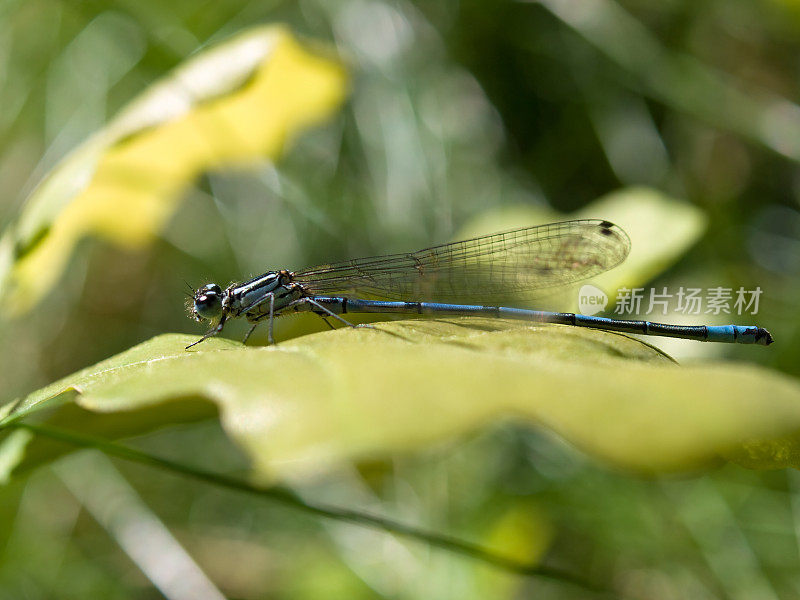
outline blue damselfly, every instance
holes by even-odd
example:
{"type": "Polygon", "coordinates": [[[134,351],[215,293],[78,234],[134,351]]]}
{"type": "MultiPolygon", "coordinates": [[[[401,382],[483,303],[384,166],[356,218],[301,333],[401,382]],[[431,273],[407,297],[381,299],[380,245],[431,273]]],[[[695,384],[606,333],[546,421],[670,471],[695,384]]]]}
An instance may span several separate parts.
{"type": "Polygon", "coordinates": [[[269,343],[273,343],[273,322],[275,317],[288,313],[309,311],[354,326],[340,315],[348,313],[394,313],[448,315],[481,315],[537,322],[579,326],[611,331],[707,341],[767,345],[773,341],[769,332],[757,326],[737,326],[676,325],[515,308],[497,305],[510,298],[521,301],[534,298],[548,288],[562,287],[594,276],[618,265],[626,258],[630,249],[629,237],[621,228],[605,220],[574,220],[519,229],[437,246],[414,252],[355,259],[298,271],[276,270],[226,288],[210,283],[195,291],[188,308],[197,321],[210,320],[212,327],[202,338],[187,348],[221,332],[227,320],[243,317],[253,324],[244,341],[260,322],[267,320],[269,343]]]}

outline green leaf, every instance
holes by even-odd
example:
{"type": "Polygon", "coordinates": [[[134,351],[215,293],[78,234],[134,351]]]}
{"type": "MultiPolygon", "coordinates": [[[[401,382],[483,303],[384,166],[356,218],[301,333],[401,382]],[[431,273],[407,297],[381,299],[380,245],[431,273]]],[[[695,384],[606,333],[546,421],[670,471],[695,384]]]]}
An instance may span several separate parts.
{"type": "MultiPolygon", "coordinates": [[[[162,335],[38,391],[5,410],[2,424],[37,413],[46,405],[61,404],[55,415],[73,405],[83,410],[69,415],[69,428],[83,431],[88,418],[94,431],[104,431],[103,418],[111,421],[107,436],[127,435],[176,421],[208,415],[208,400],[218,407],[222,427],[251,458],[257,477],[273,482],[323,469],[338,461],[413,451],[464,434],[503,418],[550,429],[585,452],[616,465],[645,472],[661,472],[694,468],[762,441],[790,440],[800,428],[800,387],[795,380],[761,368],[740,364],[709,364],[681,367],[655,348],[627,336],[564,326],[527,324],[493,319],[458,318],[385,322],[372,329],[343,329],[299,338],[270,347],[249,347],[224,339],[210,339],[189,352],[183,346],[197,338],[174,334],[162,335]]],[[[788,460],[773,451],[774,461],[761,457],[759,468],[786,466],[788,460]]]]}
{"type": "Polygon", "coordinates": [[[34,436],[31,432],[23,430],[14,430],[0,442],[0,484],[8,483],[13,471],[24,459],[26,446],[34,436]]]}
{"type": "MultiPolygon", "coordinates": [[[[565,215],[528,205],[510,206],[485,212],[470,223],[461,233],[461,239],[528,225],[572,219],[594,218],[608,220],[620,226],[631,238],[631,252],[623,264],[592,279],[591,283],[613,297],[620,287],[635,287],[643,284],[664,271],[678,260],[690,247],[698,241],[706,228],[707,218],[703,211],[686,202],[669,196],[655,189],[640,186],[619,189],[599,198],[579,211],[565,215]]],[[[574,294],[569,300],[576,300],[574,294]]]]}

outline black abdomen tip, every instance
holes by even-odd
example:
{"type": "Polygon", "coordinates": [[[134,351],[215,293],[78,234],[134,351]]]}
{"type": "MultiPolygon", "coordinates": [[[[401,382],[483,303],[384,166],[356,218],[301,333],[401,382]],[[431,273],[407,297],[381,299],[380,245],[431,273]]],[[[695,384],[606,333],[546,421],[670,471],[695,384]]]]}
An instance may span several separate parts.
{"type": "Polygon", "coordinates": [[[755,343],[766,346],[771,344],[774,340],[772,336],[766,329],[762,328],[758,328],[756,332],[756,336],[755,343]]]}

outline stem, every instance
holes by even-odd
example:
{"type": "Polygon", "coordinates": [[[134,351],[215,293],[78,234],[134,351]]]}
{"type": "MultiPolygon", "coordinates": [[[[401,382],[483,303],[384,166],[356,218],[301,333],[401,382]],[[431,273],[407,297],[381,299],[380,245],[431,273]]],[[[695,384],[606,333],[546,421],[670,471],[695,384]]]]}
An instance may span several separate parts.
{"type": "Polygon", "coordinates": [[[7,428],[26,429],[38,435],[78,447],[98,449],[108,455],[173,472],[207,483],[276,501],[301,511],[321,517],[379,529],[401,535],[487,563],[506,571],[522,575],[543,577],[577,586],[585,590],[602,591],[594,586],[568,573],[559,570],[519,561],[513,558],[500,555],[482,546],[448,535],[434,532],[376,515],[324,504],[308,503],[286,488],[275,486],[267,488],[259,487],[244,480],[204,470],[155,456],[139,450],[107,440],[45,425],[20,422],[8,423],[7,428]]]}

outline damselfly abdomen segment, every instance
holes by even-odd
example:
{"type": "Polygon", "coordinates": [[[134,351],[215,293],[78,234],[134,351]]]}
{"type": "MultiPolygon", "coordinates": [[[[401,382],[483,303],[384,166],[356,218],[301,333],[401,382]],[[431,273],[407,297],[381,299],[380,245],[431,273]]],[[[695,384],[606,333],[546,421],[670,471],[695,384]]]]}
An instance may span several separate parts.
{"type": "Polygon", "coordinates": [[[286,270],[270,271],[248,281],[233,284],[224,290],[215,284],[209,284],[195,291],[189,309],[197,321],[209,320],[213,327],[192,346],[222,331],[227,320],[244,317],[253,325],[250,332],[262,321],[267,321],[271,344],[274,317],[292,312],[311,311],[323,317],[332,317],[350,325],[341,315],[347,313],[381,313],[481,315],[578,326],[621,332],[709,341],[768,345],[774,340],[765,329],[753,326],[686,326],[637,321],[626,321],[568,313],[547,312],[493,305],[511,297],[521,300],[532,297],[546,289],[562,287],[595,276],[620,264],[630,251],[630,239],[620,227],[604,220],[576,220],[519,229],[432,247],[415,252],[363,258],[292,272],[286,270]]]}

